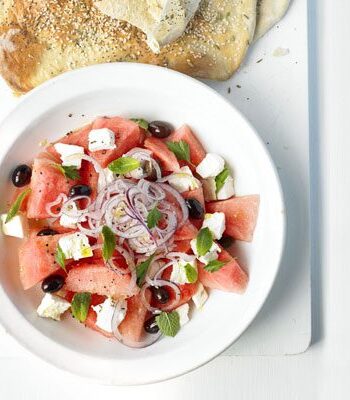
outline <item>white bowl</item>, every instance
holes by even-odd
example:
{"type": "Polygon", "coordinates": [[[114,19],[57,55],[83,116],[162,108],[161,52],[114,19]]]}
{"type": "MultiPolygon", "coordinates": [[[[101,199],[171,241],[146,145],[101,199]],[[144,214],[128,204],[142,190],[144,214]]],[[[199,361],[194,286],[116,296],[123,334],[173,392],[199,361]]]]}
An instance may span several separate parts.
{"type": "Polygon", "coordinates": [[[259,193],[261,197],[260,212],[253,242],[249,244],[239,243],[235,250],[242,263],[249,271],[250,279],[247,291],[242,295],[213,291],[202,311],[193,313],[191,320],[175,338],[166,338],[145,349],[130,349],[114,341],[110,341],[77,323],[69,317],[60,323],[36,317],[36,309],[42,295],[39,288],[24,292],[20,285],[17,257],[17,247],[20,240],[0,236],[0,251],[2,258],[0,273],[0,319],[6,330],[24,346],[43,359],[67,371],[110,384],[143,384],[169,379],[201,366],[223,351],[239,337],[258,313],[270,291],[278,270],[283,248],[285,228],[283,199],[278,177],[268,152],[254,129],[240,113],[213,90],[198,81],[176,72],[161,68],[139,64],[119,63],[94,66],[68,73],[48,82],[25,96],[0,126],[1,147],[0,152],[0,169],[1,211],[6,210],[6,202],[13,191],[9,178],[11,170],[19,163],[28,162],[41,150],[37,144],[44,139],[52,140],[98,116],[105,115],[117,115],[169,121],[176,126],[186,123],[190,125],[209,151],[221,154],[234,171],[237,195],[242,195],[259,193]]]}

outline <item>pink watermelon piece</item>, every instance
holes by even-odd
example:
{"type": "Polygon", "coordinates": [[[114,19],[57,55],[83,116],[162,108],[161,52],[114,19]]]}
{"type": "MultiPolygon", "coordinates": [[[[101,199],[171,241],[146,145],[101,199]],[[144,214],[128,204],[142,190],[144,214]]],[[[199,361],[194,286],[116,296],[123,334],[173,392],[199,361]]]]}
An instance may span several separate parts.
{"type": "MultiPolygon", "coordinates": [[[[118,328],[120,333],[127,341],[136,342],[140,342],[144,334],[144,330],[143,326],[147,316],[148,311],[142,302],[140,295],[136,295],[127,299],[127,311],[126,315],[124,319],[121,323],[118,328]]],[[[150,301],[151,294],[148,290],[145,294],[147,301],[150,301]]]]}
{"type": "Polygon", "coordinates": [[[225,200],[207,203],[206,208],[208,213],[220,212],[224,212],[226,217],[226,228],[225,233],[235,239],[249,242],[253,240],[253,235],[256,225],[258,216],[260,199],[260,195],[247,195],[249,196],[235,197],[225,200]]]}
{"type": "Polygon", "coordinates": [[[160,161],[162,168],[166,171],[175,172],[179,170],[180,166],[174,153],[170,151],[164,142],[157,138],[153,137],[150,137],[145,140],[144,147],[151,151],[152,151],[154,157],[160,161]]]}
{"type": "Polygon", "coordinates": [[[187,221],[183,226],[177,229],[174,235],[174,240],[177,241],[182,240],[180,241],[186,240],[190,240],[194,239],[197,235],[198,233],[198,229],[189,221],[187,221]]]}
{"type": "Polygon", "coordinates": [[[218,260],[226,263],[222,268],[217,271],[213,272],[209,272],[205,270],[203,264],[199,263],[198,271],[199,279],[204,286],[212,289],[216,289],[224,291],[229,292],[243,293],[247,286],[248,281],[248,277],[246,273],[240,266],[236,260],[226,251],[222,248],[218,260]]]}
{"type": "MultiPolygon", "coordinates": [[[[55,200],[60,193],[68,194],[69,188],[78,182],[65,177],[58,169],[53,166],[53,163],[50,159],[44,158],[34,159],[31,182],[30,186],[31,192],[28,198],[27,209],[27,218],[46,218],[50,217],[46,210],[46,205],[55,200]]],[[[59,211],[53,209],[53,213],[59,211]]]]}
{"type": "Polygon", "coordinates": [[[29,234],[29,237],[24,241],[19,250],[20,279],[23,287],[26,290],[30,288],[51,274],[61,269],[55,260],[55,253],[59,239],[65,235],[63,234],[59,234],[51,236],[36,236],[36,232],[29,234]]]}
{"type": "Polygon", "coordinates": [[[104,117],[96,119],[92,126],[92,129],[96,129],[107,128],[111,130],[115,133],[115,137],[116,149],[91,152],[89,154],[97,160],[102,167],[107,167],[110,162],[120,157],[127,152],[135,147],[140,147],[143,143],[145,135],[143,130],[134,122],[130,120],[119,117],[114,117],[110,118],[104,117]]]}
{"type": "Polygon", "coordinates": [[[174,242],[174,247],[172,251],[177,252],[188,253],[191,248],[190,241],[192,240],[180,240],[174,242]]]}
{"type": "Polygon", "coordinates": [[[87,292],[94,293],[105,296],[117,297],[135,294],[137,292],[137,288],[133,288],[130,293],[129,287],[130,281],[130,275],[120,275],[107,268],[102,260],[97,260],[93,261],[80,263],[69,271],[66,279],[65,288],[67,290],[75,292],[87,292]]]}
{"type": "Polygon", "coordinates": [[[205,158],[206,152],[203,146],[197,137],[187,125],[184,125],[172,133],[169,137],[164,140],[169,141],[177,142],[182,140],[188,143],[190,150],[190,159],[193,164],[197,165],[205,158]]]}

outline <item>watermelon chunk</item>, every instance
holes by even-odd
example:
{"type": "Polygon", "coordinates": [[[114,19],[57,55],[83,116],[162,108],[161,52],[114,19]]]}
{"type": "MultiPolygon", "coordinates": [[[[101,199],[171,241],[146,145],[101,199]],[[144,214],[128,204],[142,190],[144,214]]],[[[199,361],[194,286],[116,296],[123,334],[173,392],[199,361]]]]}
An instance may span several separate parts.
{"type": "Polygon", "coordinates": [[[177,229],[174,235],[174,239],[175,241],[184,240],[190,240],[194,239],[197,235],[198,234],[198,230],[191,222],[187,221],[183,226],[177,229]]]}
{"type": "Polygon", "coordinates": [[[137,288],[132,288],[129,291],[130,275],[126,274],[124,275],[120,275],[112,271],[105,266],[102,260],[96,260],[90,262],[80,263],[69,271],[66,280],[65,289],[75,292],[87,292],[94,293],[105,296],[110,296],[116,298],[123,296],[127,296],[135,294],[137,292],[137,288]]]}
{"type": "Polygon", "coordinates": [[[179,163],[174,153],[170,151],[164,142],[154,137],[150,137],[145,140],[144,146],[152,152],[154,157],[160,161],[162,168],[166,171],[175,172],[179,171],[180,167],[179,163]]]}
{"type": "Polygon", "coordinates": [[[68,194],[70,187],[77,183],[77,181],[68,179],[56,168],[53,166],[53,162],[50,159],[45,158],[35,159],[34,160],[31,180],[30,189],[31,187],[31,192],[28,198],[27,209],[27,218],[46,218],[50,217],[46,210],[46,205],[54,200],[62,193],[68,194]]]}
{"type": "Polygon", "coordinates": [[[259,208],[260,199],[260,195],[247,195],[249,196],[235,197],[226,200],[207,203],[206,211],[211,213],[218,212],[224,212],[226,219],[226,228],[225,233],[235,239],[250,242],[253,238],[253,234],[256,226],[259,208]]]}
{"type": "Polygon", "coordinates": [[[236,260],[226,251],[223,248],[219,256],[219,260],[226,263],[222,268],[215,272],[209,272],[205,270],[203,264],[199,263],[198,271],[199,275],[199,279],[204,286],[212,289],[216,289],[228,292],[244,293],[248,282],[248,277],[246,273],[240,266],[236,260]]]}
{"type": "Polygon", "coordinates": [[[59,239],[66,235],[62,234],[59,234],[51,236],[36,236],[35,232],[31,232],[28,238],[24,241],[19,250],[20,279],[23,287],[26,290],[30,288],[50,275],[60,269],[60,267],[56,262],[54,257],[59,239]]]}
{"type": "MultiPolygon", "coordinates": [[[[120,333],[125,339],[127,345],[127,341],[136,342],[140,342],[144,333],[144,324],[148,311],[146,307],[142,303],[140,295],[136,295],[132,297],[127,299],[127,311],[126,315],[124,319],[121,323],[118,328],[120,333]]],[[[145,294],[146,296],[146,300],[149,301],[151,294],[148,290],[145,294]]]]}
{"type": "Polygon", "coordinates": [[[182,140],[188,143],[190,150],[190,159],[193,164],[197,165],[205,158],[206,152],[200,141],[192,131],[187,125],[184,125],[178,129],[171,134],[165,141],[172,141],[177,142],[182,140]]]}
{"type": "Polygon", "coordinates": [[[174,242],[174,247],[172,251],[177,252],[188,253],[191,248],[190,242],[192,241],[190,240],[180,240],[174,242]]]}

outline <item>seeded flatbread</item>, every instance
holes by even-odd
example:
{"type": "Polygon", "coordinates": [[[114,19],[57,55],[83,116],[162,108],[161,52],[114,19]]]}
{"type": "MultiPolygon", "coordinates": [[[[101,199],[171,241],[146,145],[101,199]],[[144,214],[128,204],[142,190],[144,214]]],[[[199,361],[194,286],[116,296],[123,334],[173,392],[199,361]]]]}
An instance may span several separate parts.
{"type": "Polygon", "coordinates": [[[254,36],[254,41],[260,38],[278,22],[282,19],[286,12],[290,4],[290,0],[257,0],[257,15],[256,28],[254,36]]]}
{"type": "Polygon", "coordinates": [[[128,24],[108,17],[93,7],[93,0],[6,0],[0,1],[0,72],[16,93],[24,93],[50,78],[68,70],[93,64],[118,61],[131,61],[155,64],[168,67],[196,77],[218,80],[228,79],[240,65],[254,35],[256,16],[256,0],[203,0],[197,13],[190,22],[184,34],[176,42],[166,45],[159,54],[152,53],[146,43],[144,33],[128,24]]]}

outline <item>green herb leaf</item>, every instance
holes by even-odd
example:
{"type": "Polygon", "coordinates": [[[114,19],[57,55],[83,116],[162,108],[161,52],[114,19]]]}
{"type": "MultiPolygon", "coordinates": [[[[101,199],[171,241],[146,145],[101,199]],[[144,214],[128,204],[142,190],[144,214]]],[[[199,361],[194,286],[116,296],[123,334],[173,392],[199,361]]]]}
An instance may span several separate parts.
{"type": "Polygon", "coordinates": [[[218,193],[222,187],[223,187],[226,180],[230,174],[230,171],[225,167],[223,171],[218,175],[215,177],[216,189],[216,193],[218,193]]]}
{"type": "Polygon", "coordinates": [[[156,206],[148,213],[147,218],[147,225],[150,229],[155,227],[161,219],[162,218],[162,214],[161,213],[157,208],[156,206]]]}
{"type": "Polygon", "coordinates": [[[188,143],[185,141],[181,140],[177,142],[172,142],[170,141],[166,142],[168,148],[174,153],[178,160],[183,160],[189,162],[190,162],[190,149],[188,143]]]}
{"type": "Polygon", "coordinates": [[[140,167],[140,161],[134,158],[130,157],[121,157],[109,163],[108,167],[113,173],[120,174],[125,174],[134,170],[140,167]]]}
{"type": "Polygon", "coordinates": [[[7,223],[15,217],[20,209],[21,206],[25,198],[30,194],[31,190],[32,189],[28,188],[23,191],[23,192],[19,194],[15,201],[9,210],[6,217],[5,224],[7,223]]]}
{"type": "Polygon", "coordinates": [[[73,316],[81,322],[83,322],[86,320],[91,302],[91,294],[86,292],[81,292],[83,293],[76,293],[73,298],[71,305],[71,308],[73,316]]]}
{"type": "Polygon", "coordinates": [[[196,241],[197,252],[199,256],[204,256],[210,249],[213,243],[213,237],[208,227],[204,228],[202,228],[197,236],[196,241]]]}
{"type": "Polygon", "coordinates": [[[152,254],[148,259],[141,263],[136,267],[137,283],[138,286],[141,287],[144,280],[146,274],[153,260],[155,254],[152,254]]]}
{"type": "Polygon", "coordinates": [[[198,277],[198,273],[197,270],[190,264],[188,263],[184,266],[185,270],[186,276],[189,283],[194,283],[197,281],[198,277]]]}
{"type": "Polygon", "coordinates": [[[112,256],[115,249],[116,243],[116,239],[115,235],[111,229],[107,226],[103,226],[102,230],[103,244],[102,253],[104,261],[105,261],[109,260],[112,256]]]}
{"type": "Polygon", "coordinates": [[[136,123],[143,129],[148,130],[149,123],[145,120],[140,118],[131,118],[130,120],[136,123]]]}
{"type": "Polygon", "coordinates": [[[63,175],[72,180],[76,180],[80,179],[80,175],[78,170],[77,167],[73,166],[64,166],[60,164],[56,163],[51,164],[63,174],[63,175]]]}
{"type": "Polygon", "coordinates": [[[217,260],[213,260],[208,263],[208,264],[204,266],[204,269],[209,272],[215,272],[222,268],[227,263],[217,260]]]}
{"type": "Polygon", "coordinates": [[[173,311],[169,313],[163,312],[155,318],[157,324],[161,333],[164,335],[173,337],[177,334],[180,329],[180,318],[178,312],[174,311],[173,311]]]}
{"type": "Polygon", "coordinates": [[[65,262],[66,258],[65,255],[62,249],[59,244],[58,244],[55,255],[55,260],[60,266],[65,272],[66,270],[65,262]]]}

